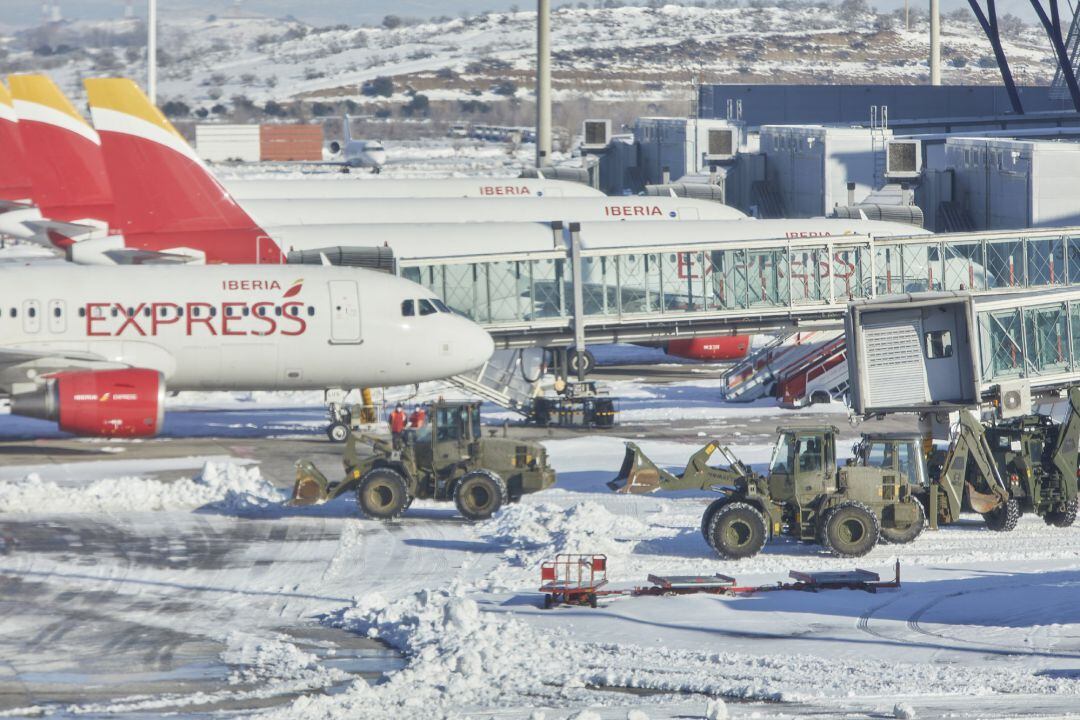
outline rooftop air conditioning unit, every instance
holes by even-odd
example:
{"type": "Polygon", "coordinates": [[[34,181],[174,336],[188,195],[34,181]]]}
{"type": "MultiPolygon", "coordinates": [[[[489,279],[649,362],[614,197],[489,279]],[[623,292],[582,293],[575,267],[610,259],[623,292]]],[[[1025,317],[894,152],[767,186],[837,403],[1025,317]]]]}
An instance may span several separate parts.
{"type": "Polygon", "coordinates": [[[704,158],[707,163],[728,162],[735,158],[737,145],[736,138],[736,128],[711,128],[707,130],[707,147],[704,158]]]}
{"type": "Polygon", "coordinates": [[[913,139],[903,139],[899,140],[888,140],[886,147],[886,169],[885,174],[888,179],[914,179],[920,177],[922,170],[922,162],[921,141],[913,139]]]}
{"type": "Polygon", "coordinates": [[[1017,380],[998,385],[999,411],[1002,419],[1007,419],[1029,415],[1032,411],[1032,406],[1030,386],[1028,380],[1017,380]]]}
{"type": "Polygon", "coordinates": [[[612,131],[611,120],[587,119],[583,121],[583,136],[582,151],[596,151],[603,150],[607,147],[611,140],[612,131]]]}

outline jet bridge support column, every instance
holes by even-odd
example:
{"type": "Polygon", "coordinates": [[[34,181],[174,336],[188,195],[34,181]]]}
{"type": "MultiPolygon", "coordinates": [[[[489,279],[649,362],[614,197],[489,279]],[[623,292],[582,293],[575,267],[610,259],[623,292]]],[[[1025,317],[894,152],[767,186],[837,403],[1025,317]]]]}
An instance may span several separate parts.
{"type": "Polygon", "coordinates": [[[584,314],[583,283],[580,236],[580,223],[569,223],[569,232],[571,247],[574,323],[574,336],[578,381],[584,381],[586,374],[584,314]]]}

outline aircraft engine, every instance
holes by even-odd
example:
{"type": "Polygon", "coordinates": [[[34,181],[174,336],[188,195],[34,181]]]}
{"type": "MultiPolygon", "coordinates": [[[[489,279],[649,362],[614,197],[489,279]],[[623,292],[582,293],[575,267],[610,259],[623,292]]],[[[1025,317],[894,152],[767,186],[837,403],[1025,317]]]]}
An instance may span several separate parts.
{"type": "Polygon", "coordinates": [[[341,152],[342,148],[341,144],[336,141],[330,141],[328,148],[332,154],[336,155],[341,152]]]}
{"type": "Polygon", "coordinates": [[[15,394],[12,398],[12,414],[58,422],[60,430],[83,436],[147,437],[157,435],[163,424],[165,385],[163,375],[155,370],[132,368],[133,369],[69,371],[59,372],[47,377],[44,385],[32,392],[15,394]]]}
{"type": "Polygon", "coordinates": [[[670,340],[664,350],[670,355],[691,359],[716,361],[741,359],[746,356],[750,345],[751,336],[746,335],[733,335],[729,336],[704,337],[670,340]]]}

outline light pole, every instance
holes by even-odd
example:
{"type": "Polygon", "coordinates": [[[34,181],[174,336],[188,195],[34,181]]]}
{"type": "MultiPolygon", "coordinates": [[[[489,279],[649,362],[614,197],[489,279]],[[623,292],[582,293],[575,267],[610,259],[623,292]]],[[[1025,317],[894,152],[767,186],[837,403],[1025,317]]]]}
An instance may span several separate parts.
{"type": "Polygon", "coordinates": [[[551,76],[550,35],[550,0],[538,0],[537,66],[536,95],[537,110],[536,115],[536,167],[541,167],[550,160],[551,148],[551,76]]]}
{"type": "Polygon", "coordinates": [[[930,80],[931,86],[937,86],[941,85],[941,79],[940,30],[940,0],[930,0],[930,56],[929,60],[930,80]]]}
{"type": "Polygon", "coordinates": [[[151,102],[156,106],[157,56],[157,0],[148,0],[147,41],[147,93],[151,102]]]}

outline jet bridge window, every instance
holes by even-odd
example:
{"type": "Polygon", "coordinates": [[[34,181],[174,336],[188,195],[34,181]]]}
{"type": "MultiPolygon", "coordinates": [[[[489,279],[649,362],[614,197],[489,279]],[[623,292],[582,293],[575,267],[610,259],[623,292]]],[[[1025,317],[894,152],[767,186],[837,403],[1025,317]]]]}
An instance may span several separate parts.
{"type": "Polygon", "coordinates": [[[411,317],[415,315],[415,309],[413,300],[409,299],[402,302],[401,307],[401,312],[402,316],[407,317],[411,317]]]}
{"type": "Polygon", "coordinates": [[[927,359],[938,359],[952,357],[953,351],[951,336],[951,332],[947,330],[938,330],[924,333],[925,345],[925,350],[927,359]]]}

